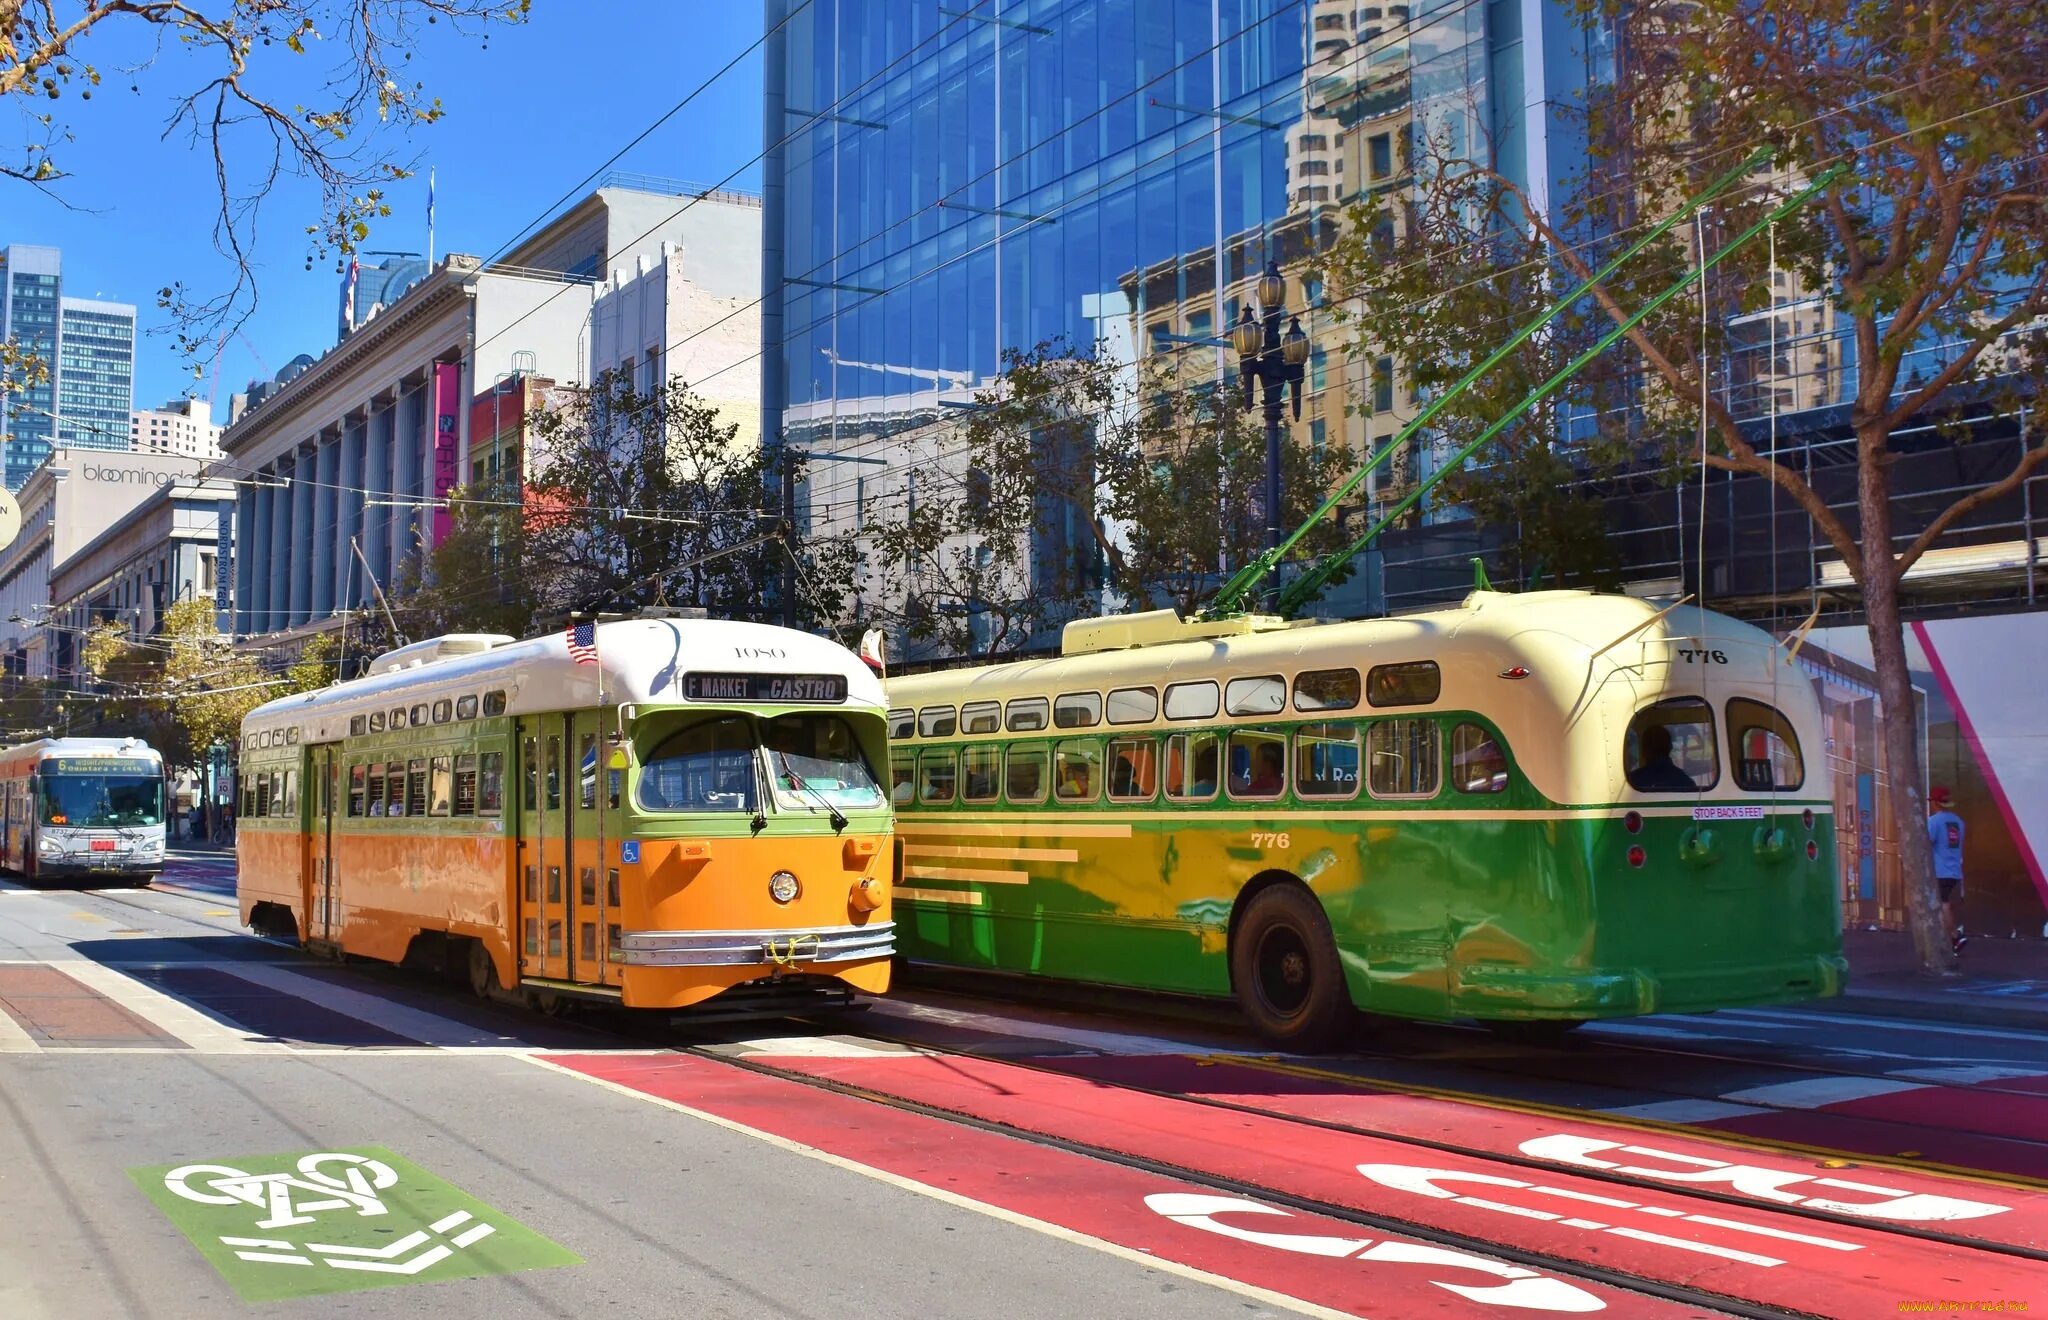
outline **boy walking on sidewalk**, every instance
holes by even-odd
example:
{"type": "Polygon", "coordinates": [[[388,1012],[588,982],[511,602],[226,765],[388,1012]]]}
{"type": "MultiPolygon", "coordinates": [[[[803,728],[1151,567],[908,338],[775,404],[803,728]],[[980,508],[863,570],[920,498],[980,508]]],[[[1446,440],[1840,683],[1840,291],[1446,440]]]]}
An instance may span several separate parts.
{"type": "Polygon", "coordinates": [[[1954,811],[1950,791],[1945,787],[1936,786],[1930,792],[1929,801],[1933,810],[1928,819],[1927,827],[1933,858],[1933,872],[1938,884],[1945,928],[1956,953],[1960,953],[1967,942],[1962,923],[1960,907],[1963,891],[1963,852],[1965,829],[1963,821],[1954,811]]]}

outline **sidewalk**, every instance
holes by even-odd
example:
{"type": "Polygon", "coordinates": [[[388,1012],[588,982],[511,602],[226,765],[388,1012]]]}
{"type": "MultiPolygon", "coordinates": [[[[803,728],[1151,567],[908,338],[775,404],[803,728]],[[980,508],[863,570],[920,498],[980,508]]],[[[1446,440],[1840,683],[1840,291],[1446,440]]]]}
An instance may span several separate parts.
{"type": "Polygon", "coordinates": [[[1851,929],[1843,934],[1850,967],[1847,990],[1841,998],[1815,1002],[1815,1010],[2048,1031],[2048,941],[1972,937],[1963,952],[1960,977],[1936,980],[1920,976],[1910,933],[1851,929]]]}

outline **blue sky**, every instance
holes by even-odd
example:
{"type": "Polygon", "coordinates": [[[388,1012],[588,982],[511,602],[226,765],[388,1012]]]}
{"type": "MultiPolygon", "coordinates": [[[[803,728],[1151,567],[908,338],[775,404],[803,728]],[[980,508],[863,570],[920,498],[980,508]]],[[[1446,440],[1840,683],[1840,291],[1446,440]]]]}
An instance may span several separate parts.
{"type": "MultiPolygon", "coordinates": [[[[489,255],[761,34],[761,5],[697,0],[535,0],[529,25],[493,29],[487,51],[438,25],[427,29],[410,65],[448,110],[443,121],[395,143],[397,158],[419,157],[420,174],[391,188],[394,211],[364,246],[424,251],[426,166],[437,169],[436,251],[489,255]]],[[[176,352],[155,304],[155,290],[180,278],[197,293],[227,288],[232,270],[211,245],[216,200],[208,157],[180,139],[160,140],[184,66],[174,53],[132,76],[108,70],[119,59],[148,54],[131,42],[108,40],[100,49],[78,52],[102,67],[104,82],[89,105],[68,98],[61,104],[77,138],[59,160],[76,175],[63,189],[75,212],[10,181],[0,181],[0,240],[62,247],[66,294],[134,302],[141,320],[135,401],[140,408],[211,389],[176,352]]],[[[260,213],[256,261],[262,301],[241,342],[229,340],[218,371],[219,418],[229,393],[275,368],[300,352],[316,354],[333,344],[339,281],[332,256],[307,272],[304,227],[317,219],[317,192],[295,179],[271,192],[260,213]]],[[[741,169],[732,186],[755,191],[759,182],[761,64],[756,53],[610,168],[712,184],[741,169]]],[[[321,65],[280,58],[278,94],[286,104],[312,99],[321,65]]]]}

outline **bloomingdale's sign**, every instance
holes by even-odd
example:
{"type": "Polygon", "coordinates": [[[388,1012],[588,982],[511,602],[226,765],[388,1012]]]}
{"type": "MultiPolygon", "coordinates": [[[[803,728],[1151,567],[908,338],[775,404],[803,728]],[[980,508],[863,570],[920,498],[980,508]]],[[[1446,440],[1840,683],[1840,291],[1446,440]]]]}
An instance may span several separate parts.
{"type": "Polygon", "coordinates": [[[81,475],[86,481],[119,484],[153,484],[159,486],[168,486],[180,480],[183,474],[151,471],[145,468],[123,468],[87,463],[81,467],[81,475]]]}

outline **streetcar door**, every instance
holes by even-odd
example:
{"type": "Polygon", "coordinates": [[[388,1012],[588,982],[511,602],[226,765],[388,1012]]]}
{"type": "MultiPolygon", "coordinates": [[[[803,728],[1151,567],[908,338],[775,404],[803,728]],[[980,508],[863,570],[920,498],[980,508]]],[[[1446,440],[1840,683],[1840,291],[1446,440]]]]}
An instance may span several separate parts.
{"type": "Polygon", "coordinates": [[[608,893],[605,880],[607,837],[606,819],[610,801],[607,750],[603,735],[603,711],[593,710],[575,713],[566,720],[566,744],[575,772],[566,795],[567,849],[571,877],[567,917],[572,935],[569,952],[570,979],[589,984],[601,984],[609,979],[606,927],[615,898],[608,893]]]}
{"type": "Polygon", "coordinates": [[[520,720],[521,788],[521,862],[520,961],[522,976],[567,980],[567,846],[564,771],[564,731],[568,717],[561,714],[520,720]]]}
{"type": "Polygon", "coordinates": [[[300,815],[304,854],[304,882],[305,940],[331,943],[339,937],[334,917],[335,887],[333,870],[334,848],[333,818],[336,809],[339,762],[334,743],[309,748],[305,769],[304,808],[300,815]]]}

